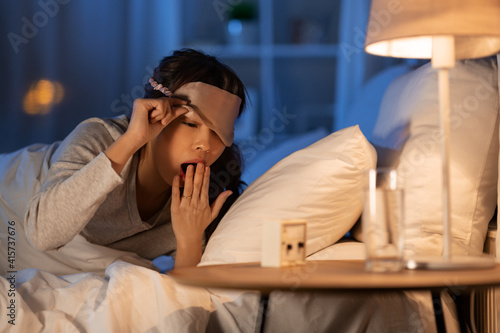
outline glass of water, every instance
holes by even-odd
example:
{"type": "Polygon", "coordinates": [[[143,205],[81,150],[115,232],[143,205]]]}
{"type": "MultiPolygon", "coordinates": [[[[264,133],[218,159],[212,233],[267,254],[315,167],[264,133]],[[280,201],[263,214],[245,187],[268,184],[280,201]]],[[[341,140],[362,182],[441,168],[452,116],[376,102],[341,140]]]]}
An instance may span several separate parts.
{"type": "Polygon", "coordinates": [[[374,272],[392,272],[401,270],[403,266],[403,258],[404,236],[403,228],[404,218],[404,191],[401,178],[398,174],[396,169],[388,168],[380,168],[367,170],[364,191],[364,205],[362,218],[363,232],[363,237],[366,248],[366,254],[365,269],[374,272]]]}

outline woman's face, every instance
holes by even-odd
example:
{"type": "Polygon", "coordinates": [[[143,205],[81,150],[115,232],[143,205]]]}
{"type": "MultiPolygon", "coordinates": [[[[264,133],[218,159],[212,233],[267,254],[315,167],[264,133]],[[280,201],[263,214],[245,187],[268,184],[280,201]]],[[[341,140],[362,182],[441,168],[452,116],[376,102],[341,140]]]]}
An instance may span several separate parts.
{"type": "MultiPolygon", "coordinates": [[[[225,146],[220,139],[218,135],[204,124],[196,112],[190,111],[185,114],[174,119],[151,143],[151,149],[154,167],[159,175],[167,184],[172,185],[173,176],[182,174],[181,167],[182,163],[202,163],[206,166],[211,166],[220,156],[224,150],[225,146]]],[[[183,184],[183,177],[181,177],[181,187],[183,184]]]]}

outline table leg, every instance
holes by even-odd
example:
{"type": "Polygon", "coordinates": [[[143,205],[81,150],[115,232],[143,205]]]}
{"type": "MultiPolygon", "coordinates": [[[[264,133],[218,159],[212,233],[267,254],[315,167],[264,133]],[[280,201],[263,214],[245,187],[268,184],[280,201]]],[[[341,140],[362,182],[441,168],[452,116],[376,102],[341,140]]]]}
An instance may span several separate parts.
{"type": "Polygon", "coordinates": [[[260,303],[260,311],[262,312],[260,326],[260,333],[264,333],[265,328],[265,324],[267,315],[267,311],[269,300],[269,295],[265,294],[261,294],[260,303]]]}
{"type": "MultiPolygon", "coordinates": [[[[460,332],[464,333],[468,332],[467,325],[468,327],[468,312],[469,310],[467,306],[467,294],[455,296],[454,301],[456,305],[460,332]]],[[[445,333],[446,332],[446,327],[444,319],[442,302],[441,301],[441,291],[431,291],[433,305],[437,331],[445,333]]]]}
{"type": "Polygon", "coordinates": [[[454,300],[457,310],[458,319],[460,327],[460,332],[463,333],[469,332],[468,327],[472,327],[472,323],[470,321],[470,294],[466,293],[464,294],[460,294],[455,296],[454,300]]]}
{"type": "Polygon", "coordinates": [[[446,328],[443,313],[443,308],[441,300],[441,292],[439,291],[432,291],[431,293],[435,319],[437,332],[444,333],[446,333],[446,328]]]}

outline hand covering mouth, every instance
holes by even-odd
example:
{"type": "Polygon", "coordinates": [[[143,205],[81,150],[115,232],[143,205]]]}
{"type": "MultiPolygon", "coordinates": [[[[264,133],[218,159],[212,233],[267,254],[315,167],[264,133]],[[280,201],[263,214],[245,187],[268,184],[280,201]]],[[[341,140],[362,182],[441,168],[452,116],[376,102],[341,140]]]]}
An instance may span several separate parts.
{"type": "Polygon", "coordinates": [[[195,172],[198,163],[202,163],[205,164],[205,161],[200,160],[200,161],[185,162],[181,164],[180,172],[180,176],[182,181],[185,181],[186,173],[187,173],[187,169],[189,165],[193,165],[193,166],[195,172]]]}

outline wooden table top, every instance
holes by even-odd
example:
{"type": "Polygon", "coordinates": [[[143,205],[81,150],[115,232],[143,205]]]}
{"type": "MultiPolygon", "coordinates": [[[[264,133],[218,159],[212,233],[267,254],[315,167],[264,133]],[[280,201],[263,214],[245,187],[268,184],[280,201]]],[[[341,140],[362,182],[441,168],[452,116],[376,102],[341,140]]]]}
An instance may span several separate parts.
{"type": "Polygon", "coordinates": [[[500,264],[496,264],[493,268],[469,270],[404,270],[392,273],[372,273],[364,270],[364,261],[332,260],[323,261],[307,261],[305,265],[300,266],[276,268],[261,267],[259,263],[251,263],[205,266],[190,268],[177,268],[167,274],[178,282],[189,285],[210,288],[224,288],[250,290],[256,290],[267,293],[273,290],[332,291],[359,291],[376,290],[380,291],[397,290],[457,288],[500,286],[500,264]]]}

